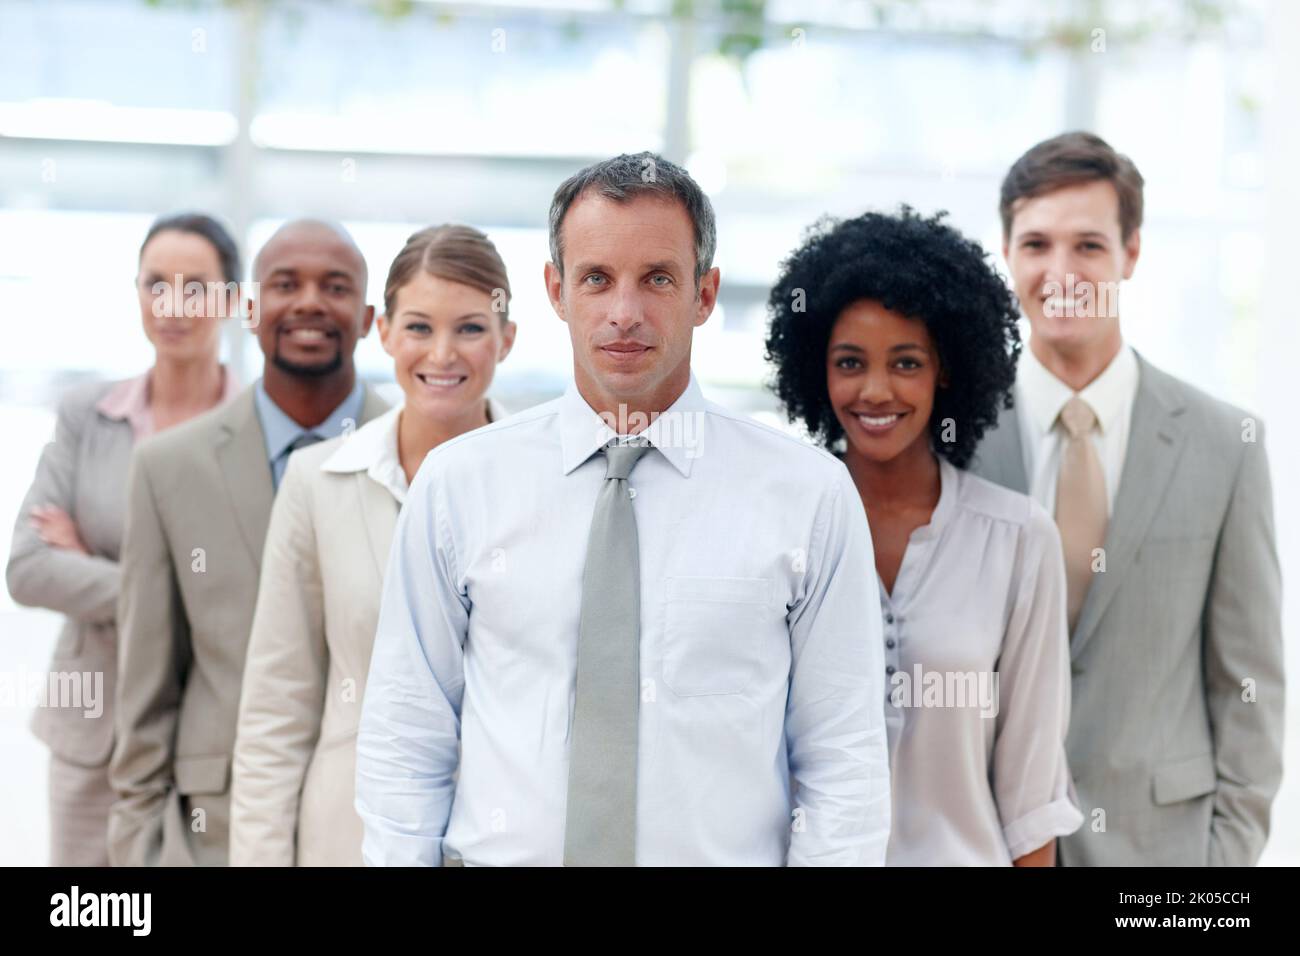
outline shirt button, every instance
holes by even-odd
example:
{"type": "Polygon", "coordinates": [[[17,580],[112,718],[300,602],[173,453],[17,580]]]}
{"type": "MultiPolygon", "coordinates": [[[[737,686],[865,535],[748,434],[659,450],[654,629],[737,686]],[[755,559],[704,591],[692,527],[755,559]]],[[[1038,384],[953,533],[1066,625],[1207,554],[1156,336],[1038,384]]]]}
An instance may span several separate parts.
{"type": "Polygon", "coordinates": [[[629,499],[633,499],[637,496],[637,492],[635,488],[629,487],[628,491],[628,495],[629,499]]]}
{"type": "Polygon", "coordinates": [[[886,646],[891,649],[895,647],[895,641],[892,637],[886,640],[886,646]]]}
{"type": "Polygon", "coordinates": [[[887,613],[885,617],[886,622],[890,624],[894,623],[894,615],[891,613],[887,613]]]}
{"type": "Polygon", "coordinates": [[[895,672],[895,668],[892,665],[888,665],[886,668],[887,675],[891,675],[895,672]]]}

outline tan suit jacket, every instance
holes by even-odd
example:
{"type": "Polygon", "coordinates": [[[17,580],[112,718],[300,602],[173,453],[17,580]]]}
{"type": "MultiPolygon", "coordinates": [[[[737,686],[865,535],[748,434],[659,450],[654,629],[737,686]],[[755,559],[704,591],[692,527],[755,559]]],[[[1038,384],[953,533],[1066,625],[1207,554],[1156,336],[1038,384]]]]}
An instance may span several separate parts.
{"type": "MultiPolygon", "coordinates": [[[[227,405],[142,443],[132,460],[118,614],[120,638],[116,741],[109,774],[119,798],[109,819],[109,852],[114,865],[224,865],[227,860],[230,770],[241,681],[257,591],[263,546],[274,490],[252,386],[227,405]]],[[[364,423],[386,407],[377,394],[367,388],[361,416],[364,423]]]]}

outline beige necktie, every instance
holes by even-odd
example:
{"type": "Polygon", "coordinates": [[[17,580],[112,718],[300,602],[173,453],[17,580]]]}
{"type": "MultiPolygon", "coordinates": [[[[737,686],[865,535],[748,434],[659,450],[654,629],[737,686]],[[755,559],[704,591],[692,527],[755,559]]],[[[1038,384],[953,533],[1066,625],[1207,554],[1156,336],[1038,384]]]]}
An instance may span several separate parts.
{"type": "Polygon", "coordinates": [[[1097,423],[1096,414],[1086,401],[1075,395],[1067,402],[1060,412],[1059,419],[1067,434],[1061,458],[1056,497],[1056,521],[1060,532],[1065,560],[1068,595],[1068,623],[1072,635],[1093,575],[1093,552],[1104,545],[1108,521],[1108,501],[1104,473],[1092,432],[1097,423]]]}

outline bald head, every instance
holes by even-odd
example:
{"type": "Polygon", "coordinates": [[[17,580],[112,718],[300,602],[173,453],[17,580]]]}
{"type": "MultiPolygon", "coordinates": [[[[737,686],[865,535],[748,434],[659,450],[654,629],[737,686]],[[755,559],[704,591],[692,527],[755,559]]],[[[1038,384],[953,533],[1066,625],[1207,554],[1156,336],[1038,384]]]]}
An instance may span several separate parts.
{"type": "Polygon", "coordinates": [[[260,316],[255,330],[268,365],[267,376],[282,374],[291,378],[320,380],[336,377],[349,388],[353,379],[352,357],[357,341],[368,332],[375,310],[366,304],[367,271],[365,261],[353,238],[340,224],[311,219],[299,219],[282,225],[259,251],[252,267],[260,316]]]}
{"type": "Polygon", "coordinates": [[[368,275],[364,256],[348,231],[339,223],[316,219],[304,218],[286,222],[275,231],[257,254],[253,264],[253,278],[260,283],[275,267],[276,262],[287,254],[306,247],[320,254],[335,256],[348,263],[351,271],[363,290],[366,286],[368,275]]]}

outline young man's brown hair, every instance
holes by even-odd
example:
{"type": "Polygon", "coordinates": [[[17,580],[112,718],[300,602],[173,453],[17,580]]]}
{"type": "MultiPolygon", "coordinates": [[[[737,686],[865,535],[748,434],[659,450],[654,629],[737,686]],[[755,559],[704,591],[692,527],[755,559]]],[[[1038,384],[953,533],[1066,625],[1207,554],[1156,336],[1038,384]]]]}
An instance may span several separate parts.
{"type": "Polygon", "coordinates": [[[1098,180],[1110,181],[1118,194],[1121,238],[1125,242],[1133,232],[1141,226],[1143,215],[1143,178],[1130,158],[1116,152],[1105,140],[1091,133],[1076,131],[1064,133],[1033,146],[1013,164],[1002,183],[999,208],[1004,237],[1009,237],[1016,203],[1019,199],[1036,197],[1063,187],[1098,180]]]}

